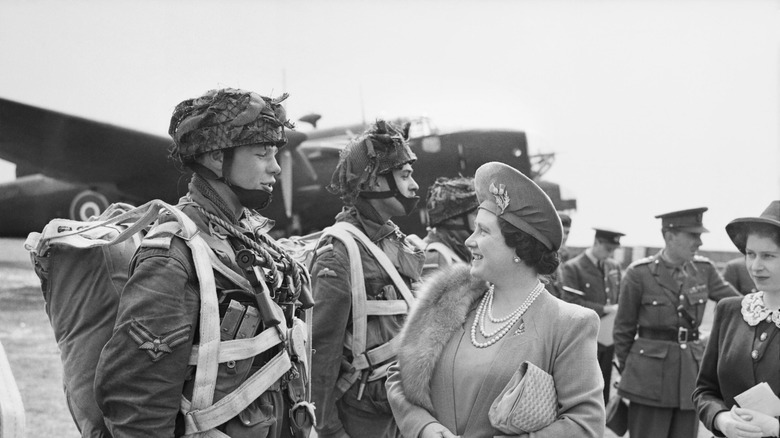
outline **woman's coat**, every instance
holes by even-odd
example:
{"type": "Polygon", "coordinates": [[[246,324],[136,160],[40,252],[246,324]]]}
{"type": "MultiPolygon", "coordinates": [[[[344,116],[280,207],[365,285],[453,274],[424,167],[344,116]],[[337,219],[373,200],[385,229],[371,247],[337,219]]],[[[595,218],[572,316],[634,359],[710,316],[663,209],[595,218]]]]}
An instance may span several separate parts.
{"type": "MultiPolygon", "coordinates": [[[[501,436],[490,424],[488,412],[491,405],[523,361],[530,361],[554,377],[559,404],[558,418],[552,425],[526,436],[533,437],[601,437],[604,432],[605,415],[602,395],[603,381],[596,357],[599,318],[592,310],[558,300],[545,291],[536,300],[523,317],[502,341],[501,349],[493,362],[468,419],[464,437],[480,437],[501,436]]],[[[454,420],[441,414],[454,412],[451,394],[431,394],[431,380],[442,351],[452,336],[469,336],[477,304],[487,288],[487,284],[472,278],[467,265],[456,265],[442,270],[425,283],[418,295],[419,299],[401,333],[398,363],[391,368],[387,382],[388,398],[397,422],[404,436],[416,438],[424,427],[431,422],[440,422],[456,434],[454,420]]],[[[452,367],[439,367],[444,372],[451,372],[452,367]]]]}

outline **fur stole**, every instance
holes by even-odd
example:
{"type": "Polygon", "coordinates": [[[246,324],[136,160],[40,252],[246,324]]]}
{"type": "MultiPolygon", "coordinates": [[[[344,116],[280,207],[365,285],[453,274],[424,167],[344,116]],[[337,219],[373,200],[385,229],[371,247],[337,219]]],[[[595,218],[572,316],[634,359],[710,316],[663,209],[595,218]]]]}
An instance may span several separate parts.
{"type": "Polygon", "coordinates": [[[433,413],[433,408],[430,393],[430,384],[434,370],[441,353],[455,331],[464,324],[470,311],[486,291],[488,283],[471,277],[469,264],[456,264],[441,269],[425,280],[417,294],[417,301],[410,313],[400,335],[400,345],[397,357],[405,396],[411,402],[433,413]]]}

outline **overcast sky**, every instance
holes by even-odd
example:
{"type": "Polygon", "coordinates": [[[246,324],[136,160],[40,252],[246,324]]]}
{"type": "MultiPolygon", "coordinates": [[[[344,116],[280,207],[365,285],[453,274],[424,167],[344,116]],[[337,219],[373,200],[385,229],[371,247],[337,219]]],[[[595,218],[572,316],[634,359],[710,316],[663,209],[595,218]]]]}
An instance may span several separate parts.
{"type": "MultiPolygon", "coordinates": [[[[311,111],[323,114],[322,126],[334,126],[367,118],[426,115],[442,128],[510,128],[528,131],[531,152],[555,152],[558,160],[545,177],[562,185],[566,194],[578,200],[570,244],[587,246],[593,237],[592,227],[608,227],[625,232],[624,245],[660,245],[660,223],[652,216],[678,209],[709,206],[704,223],[713,232],[704,236],[704,249],[733,249],[722,228],[734,217],[758,215],[772,199],[780,199],[780,2],[767,0],[647,1],[356,1],[5,1],[0,3],[0,96],[165,136],[172,108],[180,101],[216,87],[240,87],[269,95],[289,91],[288,112],[294,119],[311,111]]],[[[13,179],[13,165],[0,163],[0,182],[13,179]]]]}

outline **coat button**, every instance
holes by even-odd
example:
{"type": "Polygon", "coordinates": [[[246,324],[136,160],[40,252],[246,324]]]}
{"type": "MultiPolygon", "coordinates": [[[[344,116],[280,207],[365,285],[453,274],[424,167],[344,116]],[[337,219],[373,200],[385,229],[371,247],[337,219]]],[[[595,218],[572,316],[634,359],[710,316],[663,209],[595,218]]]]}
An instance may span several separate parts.
{"type": "Polygon", "coordinates": [[[639,353],[642,354],[644,354],[644,350],[642,349],[640,349],[639,353]]]}
{"type": "Polygon", "coordinates": [[[657,305],[658,303],[655,299],[652,303],[653,305],[657,305]]]}
{"type": "Polygon", "coordinates": [[[687,344],[680,344],[680,348],[684,350],[687,349],[687,344]]]}
{"type": "Polygon", "coordinates": [[[679,295],[679,300],[684,300],[685,296],[684,298],[684,295],[680,294],[682,295],[679,295]]]}
{"type": "Polygon", "coordinates": [[[758,357],[759,354],[757,350],[753,350],[751,353],[751,357],[755,360],[759,358],[758,357]]]}
{"type": "Polygon", "coordinates": [[[767,333],[765,332],[760,335],[760,341],[765,341],[767,337],[767,333]]]}

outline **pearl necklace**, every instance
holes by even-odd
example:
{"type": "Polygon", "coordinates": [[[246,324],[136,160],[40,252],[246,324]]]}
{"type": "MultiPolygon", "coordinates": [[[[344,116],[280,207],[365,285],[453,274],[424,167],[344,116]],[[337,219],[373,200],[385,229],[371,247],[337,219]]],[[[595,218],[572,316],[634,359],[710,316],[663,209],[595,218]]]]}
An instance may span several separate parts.
{"type": "Polygon", "coordinates": [[[485,348],[492,345],[504,337],[515,324],[522,316],[545,288],[540,281],[520,306],[508,316],[496,321],[489,315],[492,311],[492,303],[494,292],[494,285],[490,286],[487,292],[483,297],[477,311],[471,330],[471,341],[474,346],[478,348],[485,348]],[[506,321],[506,323],[490,334],[485,331],[485,323],[486,315],[492,322],[501,322],[506,321]],[[476,337],[477,327],[479,327],[480,333],[486,340],[485,342],[477,342],[476,337]]]}

